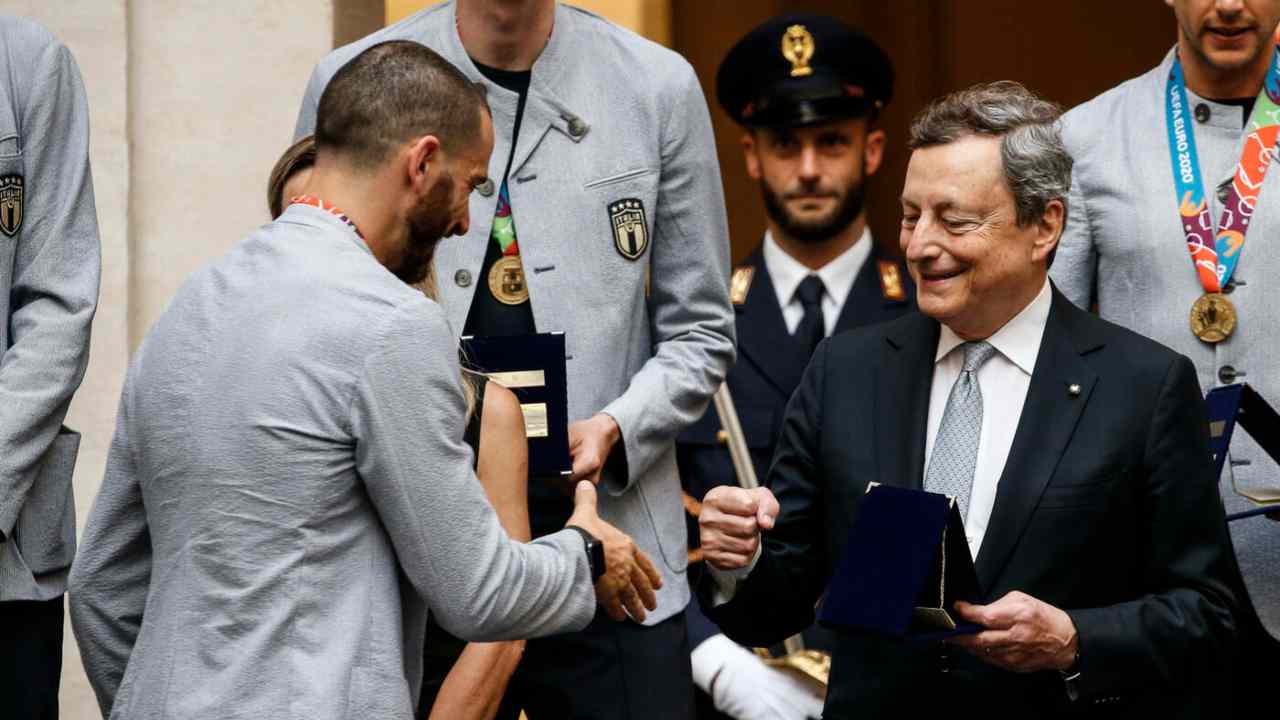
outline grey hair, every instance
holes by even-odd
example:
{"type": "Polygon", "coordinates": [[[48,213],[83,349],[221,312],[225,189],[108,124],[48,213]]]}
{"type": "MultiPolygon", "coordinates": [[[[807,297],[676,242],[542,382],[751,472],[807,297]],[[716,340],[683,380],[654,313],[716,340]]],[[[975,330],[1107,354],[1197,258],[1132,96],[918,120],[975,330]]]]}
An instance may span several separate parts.
{"type": "Polygon", "coordinates": [[[908,146],[911,150],[947,144],[973,134],[1000,137],[1003,169],[1006,182],[1014,198],[1018,226],[1025,226],[1042,218],[1049,203],[1059,199],[1064,209],[1064,222],[1073,163],[1060,135],[1061,106],[1040,97],[1021,84],[1013,81],[999,81],[978,85],[953,93],[933,102],[915,117],[910,128],[908,146]]]}

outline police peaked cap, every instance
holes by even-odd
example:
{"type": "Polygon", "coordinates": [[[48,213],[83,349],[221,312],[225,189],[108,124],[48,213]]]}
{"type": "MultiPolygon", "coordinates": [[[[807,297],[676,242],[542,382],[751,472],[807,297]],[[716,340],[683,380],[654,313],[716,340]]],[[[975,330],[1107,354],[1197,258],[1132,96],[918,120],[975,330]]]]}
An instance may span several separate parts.
{"type": "Polygon", "coordinates": [[[717,71],[716,92],[719,103],[730,116],[744,126],[800,126],[874,114],[891,100],[894,72],[887,56],[867,35],[833,18],[808,14],[793,14],[770,19],[747,34],[729,52],[717,71]]]}

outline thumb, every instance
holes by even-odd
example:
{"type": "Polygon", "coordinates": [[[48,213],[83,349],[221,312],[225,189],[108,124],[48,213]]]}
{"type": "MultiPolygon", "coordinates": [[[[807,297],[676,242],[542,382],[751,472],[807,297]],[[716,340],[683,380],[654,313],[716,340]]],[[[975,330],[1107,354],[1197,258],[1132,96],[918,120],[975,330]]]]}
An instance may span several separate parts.
{"type": "Polygon", "coordinates": [[[764,529],[772,529],[780,509],[779,503],[768,488],[761,487],[753,491],[757,505],[756,517],[758,525],[764,529]]]}
{"type": "Polygon", "coordinates": [[[580,480],[575,487],[574,500],[574,508],[575,514],[579,512],[588,512],[594,515],[597,511],[597,491],[595,485],[587,480],[580,480]]]}

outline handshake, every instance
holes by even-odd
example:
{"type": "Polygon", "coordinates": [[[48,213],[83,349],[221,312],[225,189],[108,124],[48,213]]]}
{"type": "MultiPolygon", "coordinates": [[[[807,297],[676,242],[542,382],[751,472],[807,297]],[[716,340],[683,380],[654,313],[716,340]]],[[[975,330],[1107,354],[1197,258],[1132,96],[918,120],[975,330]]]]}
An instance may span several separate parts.
{"type": "MultiPolygon", "coordinates": [[[[597,507],[597,490],[592,482],[582,479],[575,488],[574,510],[566,525],[582,528],[601,541],[605,549],[605,571],[595,584],[597,600],[611,618],[620,621],[629,616],[638,622],[645,618],[647,611],[656,608],[656,590],[662,586],[660,575],[648,556],[636,546],[630,537],[599,517],[597,507]]],[[[760,543],[760,530],[772,528],[780,506],[768,488],[757,488],[752,490],[723,486],[712,489],[704,499],[699,520],[701,543],[708,563],[719,570],[732,570],[749,566],[760,543]]]]}

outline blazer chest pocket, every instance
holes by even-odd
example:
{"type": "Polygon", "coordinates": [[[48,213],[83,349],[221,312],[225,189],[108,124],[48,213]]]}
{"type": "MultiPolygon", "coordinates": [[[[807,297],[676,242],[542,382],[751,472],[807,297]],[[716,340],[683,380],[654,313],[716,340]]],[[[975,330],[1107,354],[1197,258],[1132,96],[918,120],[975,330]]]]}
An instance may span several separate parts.
{"type": "Polygon", "coordinates": [[[625,182],[648,174],[654,171],[651,168],[643,167],[633,169],[607,175],[585,183],[583,189],[590,189],[604,187],[611,185],[625,182]]]}
{"type": "Polygon", "coordinates": [[[607,254],[630,271],[637,271],[648,263],[637,262],[646,256],[651,243],[655,221],[658,173],[650,168],[640,167],[612,174],[585,183],[583,197],[588,204],[585,208],[589,220],[581,229],[606,241],[617,252],[607,254]]]}
{"type": "Polygon", "coordinates": [[[15,529],[15,541],[20,555],[30,571],[38,575],[66,568],[73,560],[76,547],[75,522],[76,517],[72,479],[81,434],[63,427],[57,435],[46,455],[34,482],[19,513],[15,529]]]}
{"type": "Polygon", "coordinates": [[[1077,483],[1050,483],[1045,489],[1040,500],[1039,507],[1043,509],[1064,509],[1106,505],[1116,483],[1122,474],[1113,473],[1100,478],[1077,483]]]}

